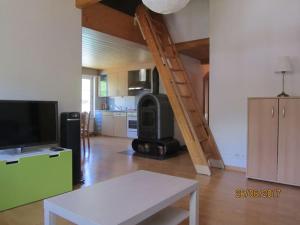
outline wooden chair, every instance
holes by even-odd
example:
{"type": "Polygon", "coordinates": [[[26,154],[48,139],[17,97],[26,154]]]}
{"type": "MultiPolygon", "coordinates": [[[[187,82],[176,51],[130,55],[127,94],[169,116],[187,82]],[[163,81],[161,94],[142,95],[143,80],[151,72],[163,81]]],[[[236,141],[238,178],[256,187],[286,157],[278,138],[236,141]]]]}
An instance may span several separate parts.
{"type": "Polygon", "coordinates": [[[88,146],[88,150],[90,153],[90,137],[89,133],[90,119],[90,115],[91,113],[89,113],[85,112],[81,113],[81,136],[83,145],[84,155],[85,153],[86,144],[85,139],[87,139],[88,146]]]}

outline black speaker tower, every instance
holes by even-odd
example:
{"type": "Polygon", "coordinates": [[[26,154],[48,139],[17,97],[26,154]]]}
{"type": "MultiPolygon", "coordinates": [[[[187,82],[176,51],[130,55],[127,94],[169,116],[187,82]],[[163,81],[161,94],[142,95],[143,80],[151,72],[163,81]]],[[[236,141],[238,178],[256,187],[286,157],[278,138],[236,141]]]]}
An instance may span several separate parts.
{"type": "Polygon", "coordinates": [[[82,176],[81,163],[81,154],[80,133],[80,113],[78,112],[63,112],[65,113],[61,113],[61,135],[60,133],[61,139],[61,147],[69,149],[73,150],[72,151],[72,155],[73,173],[73,184],[79,184],[83,182],[82,176]]]}

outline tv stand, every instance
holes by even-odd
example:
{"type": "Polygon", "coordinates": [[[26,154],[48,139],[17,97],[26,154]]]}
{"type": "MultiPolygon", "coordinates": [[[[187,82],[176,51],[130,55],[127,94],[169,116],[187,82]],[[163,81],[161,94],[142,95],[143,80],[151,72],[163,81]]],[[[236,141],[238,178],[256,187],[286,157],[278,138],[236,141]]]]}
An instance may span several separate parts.
{"type": "Polygon", "coordinates": [[[0,211],[1,211],[40,200],[67,192],[72,191],[72,151],[67,149],[58,152],[52,151],[48,148],[32,149],[23,151],[20,149],[0,150],[0,185],[1,189],[0,194],[0,211]]]}
{"type": "MultiPolygon", "coordinates": [[[[26,153],[36,153],[47,150],[52,150],[58,148],[60,148],[66,150],[66,149],[59,147],[51,145],[44,145],[42,146],[32,146],[26,147],[24,146],[15,148],[5,149],[0,150],[0,158],[1,156],[1,155],[6,154],[14,155],[18,155],[26,153]]],[[[1,161],[1,157],[0,159],[1,161]]]]}

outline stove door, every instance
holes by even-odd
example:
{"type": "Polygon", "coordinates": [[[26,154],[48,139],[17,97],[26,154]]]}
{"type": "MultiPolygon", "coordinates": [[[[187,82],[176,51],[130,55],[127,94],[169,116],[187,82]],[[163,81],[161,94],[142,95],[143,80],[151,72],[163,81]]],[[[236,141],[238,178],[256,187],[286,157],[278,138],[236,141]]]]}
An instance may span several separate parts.
{"type": "Polygon", "coordinates": [[[151,108],[143,108],[141,111],[141,112],[138,125],[138,134],[139,138],[147,140],[155,140],[158,138],[157,125],[157,113],[155,109],[151,108]]]}

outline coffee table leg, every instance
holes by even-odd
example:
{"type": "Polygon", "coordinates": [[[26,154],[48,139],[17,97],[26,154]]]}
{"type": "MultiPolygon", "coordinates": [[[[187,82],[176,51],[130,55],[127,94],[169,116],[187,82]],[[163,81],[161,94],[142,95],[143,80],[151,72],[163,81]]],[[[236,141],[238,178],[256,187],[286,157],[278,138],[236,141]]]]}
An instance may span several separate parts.
{"type": "Polygon", "coordinates": [[[199,203],[198,196],[198,192],[197,190],[193,192],[190,197],[190,201],[189,212],[190,212],[189,223],[191,225],[199,225],[199,203]]]}
{"type": "Polygon", "coordinates": [[[44,209],[44,225],[53,225],[57,224],[55,222],[55,218],[56,218],[55,214],[54,214],[50,211],[48,209],[44,209]]]}

